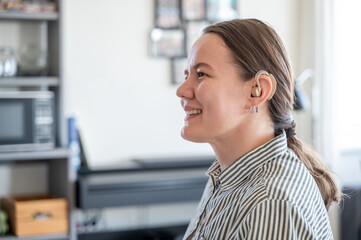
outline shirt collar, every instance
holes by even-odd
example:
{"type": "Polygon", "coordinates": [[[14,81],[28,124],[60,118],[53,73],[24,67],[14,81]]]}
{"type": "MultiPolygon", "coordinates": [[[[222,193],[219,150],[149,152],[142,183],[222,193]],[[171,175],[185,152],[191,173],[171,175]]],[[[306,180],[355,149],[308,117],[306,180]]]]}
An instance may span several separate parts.
{"type": "Polygon", "coordinates": [[[283,153],[287,150],[287,137],[285,132],[277,136],[268,142],[260,146],[244,155],[235,161],[225,169],[222,172],[218,160],[215,161],[208,170],[207,175],[211,177],[215,188],[219,184],[223,190],[229,189],[237,185],[237,184],[248,176],[262,164],[267,161],[274,158],[283,153]]]}

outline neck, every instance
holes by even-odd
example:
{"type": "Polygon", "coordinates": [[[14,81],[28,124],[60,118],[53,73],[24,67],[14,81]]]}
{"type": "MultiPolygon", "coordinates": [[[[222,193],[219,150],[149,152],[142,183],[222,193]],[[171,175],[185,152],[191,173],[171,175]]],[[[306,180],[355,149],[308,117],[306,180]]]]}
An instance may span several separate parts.
{"type": "Polygon", "coordinates": [[[245,127],[237,129],[214,141],[210,143],[215,153],[219,163],[222,171],[225,169],[235,161],[247,153],[260,146],[266,143],[275,137],[273,127],[271,124],[262,124],[263,121],[260,122],[256,121],[250,121],[246,128],[245,127]]]}

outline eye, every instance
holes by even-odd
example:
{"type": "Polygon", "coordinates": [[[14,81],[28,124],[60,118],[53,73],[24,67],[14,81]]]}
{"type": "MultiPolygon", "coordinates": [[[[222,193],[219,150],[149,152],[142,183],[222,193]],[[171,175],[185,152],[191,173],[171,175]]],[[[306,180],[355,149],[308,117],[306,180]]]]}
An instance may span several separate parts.
{"type": "Polygon", "coordinates": [[[183,73],[183,76],[184,80],[188,80],[187,79],[189,75],[189,73],[187,69],[185,69],[183,73]]]}
{"type": "Polygon", "coordinates": [[[198,71],[197,74],[198,78],[206,76],[206,74],[200,71],[198,71]]]}

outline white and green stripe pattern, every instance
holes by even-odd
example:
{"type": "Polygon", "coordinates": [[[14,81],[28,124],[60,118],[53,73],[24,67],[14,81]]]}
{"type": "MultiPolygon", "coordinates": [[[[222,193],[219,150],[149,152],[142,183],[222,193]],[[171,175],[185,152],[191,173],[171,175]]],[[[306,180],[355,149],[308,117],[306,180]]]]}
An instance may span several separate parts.
{"type": "Polygon", "coordinates": [[[287,138],[285,132],[270,141],[243,156],[221,172],[219,164],[216,160],[207,173],[210,177],[197,210],[196,216],[191,220],[184,238],[195,240],[207,239],[212,240],[266,239],[275,240],[282,239],[286,240],[293,239],[333,239],[326,209],[323,200],[316,183],[304,165],[287,146],[287,138]]]}

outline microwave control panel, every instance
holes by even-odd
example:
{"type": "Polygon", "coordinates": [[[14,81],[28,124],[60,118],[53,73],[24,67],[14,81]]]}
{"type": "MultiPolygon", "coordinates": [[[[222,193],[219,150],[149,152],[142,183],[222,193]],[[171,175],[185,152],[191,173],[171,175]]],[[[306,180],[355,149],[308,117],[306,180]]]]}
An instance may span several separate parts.
{"type": "Polygon", "coordinates": [[[54,138],[55,133],[54,128],[54,110],[53,112],[54,107],[53,98],[40,98],[35,100],[35,105],[34,109],[35,119],[34,124],[35,130],[34,139],[36,143],[54,143],[55,137],[54,138]]]}

